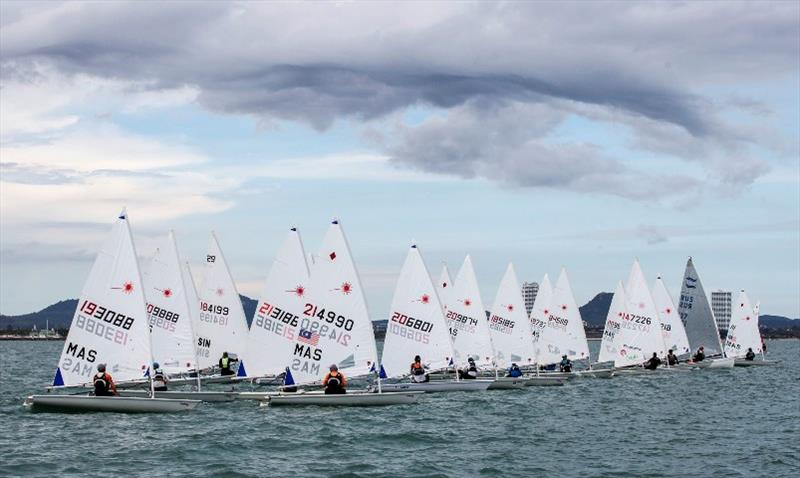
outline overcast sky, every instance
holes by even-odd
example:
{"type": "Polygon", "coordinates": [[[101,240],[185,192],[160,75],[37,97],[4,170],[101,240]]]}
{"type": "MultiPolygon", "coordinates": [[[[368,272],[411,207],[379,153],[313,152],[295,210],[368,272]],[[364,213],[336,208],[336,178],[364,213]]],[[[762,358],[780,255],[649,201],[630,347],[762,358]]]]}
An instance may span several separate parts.
{"type": "Polygon", "coordinates": [[[362,276],[373,318],[384,318],[408,244],[416,240],[435,277],[444,260],[455,275],[465,253],[472,254],[487,308],[508,262],[512,260],[523,282],[567,267],[579,304],[601,291],[612,291],[638,256],[651,283],[659,273],[676,297],[687,256],[692,255],[706,289],[746,290],[763,312],[800,317],[800,9],[798,2],[596,2],[426,3],[350,2],[324,3],[220,2],[101,3],[5,2],[0,3],[0,261],[0,313],[26,313],[79,294],[97,248],[122,206],[128,207],[140,257],[150,257],[157,239],[175,228],[183,256],[199,266],[211,229],[216,230],[241,293],[257,296],[272,258],[289,227],[298,226],[308,251],[315,251],[331,217],[340,217],[362,276]]]}

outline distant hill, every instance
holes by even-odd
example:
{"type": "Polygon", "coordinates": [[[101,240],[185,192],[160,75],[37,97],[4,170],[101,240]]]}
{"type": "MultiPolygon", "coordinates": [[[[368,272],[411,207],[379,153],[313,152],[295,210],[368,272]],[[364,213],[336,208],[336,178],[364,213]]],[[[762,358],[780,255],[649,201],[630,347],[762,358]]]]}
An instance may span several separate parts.
{"type": "MultiPolygon", "coordinates": [[[[68,329],[77,305],[77,298],[60,301],[37,312],[16,316],[0,315],[0,330],[6,330],[13,329],[18,330],[31,329],[34,325],[39,329],[44,329],[49,323],[49,327],[57,329],[68,329]]],[[[240,294],[243,308],[249,325],[254,315],[257,301],[246,296],[240,294]]]]}
{"type": "Polygon", "coordinates": [[[607,314],[613,297],[613,293],[601,292],[583,306],[579,308],[582,319],[589,324],[590,327],[604,327],[607,314]]]}
{"type": "MultiPolygon", "coordinates": [[[[58,302],[39,311],[27,314],[14,316],[0,315],[0,330],[18,330],[31,329],[34,325],[40,329],[45,327],[49,323],[50,328],[63,329],[68,328],[77,304],[77,299],[69,299],[58,302]]],[[[601,292],[579,309],[583,319],[592,328],[603,328],[606,317],[613,295],[607,292],[601,292]]],[[[760,327],[778,330],[787,329],[800,329],[800,319],[791,319],[783,316],[767,315],[760,315],[760,327]]],[[[249,325],[254,315],[257,301],[246,296],[240,295],[244,311],[249,325]]]]}

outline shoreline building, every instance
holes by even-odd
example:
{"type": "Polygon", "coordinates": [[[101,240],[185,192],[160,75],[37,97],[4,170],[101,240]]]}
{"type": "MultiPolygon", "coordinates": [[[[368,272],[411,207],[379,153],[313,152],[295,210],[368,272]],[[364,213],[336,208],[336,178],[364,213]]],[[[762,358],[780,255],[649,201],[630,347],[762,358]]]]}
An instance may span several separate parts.
{"type": "Polygon", "coordinates": [[[713,313],[719,330],[722,331],[727,331],[731,320],[731,315],[732,293],[729,291],[718,290],[711,293],[711,304],[713,313]]]}
{"type": "Polygon", "coordinates": [[[524,304],[529,317],[534,303],[535,299],[538,293],[539,285],[537,282],[524,282],[521,288],[522,295],[524,300],[524,304]]]}

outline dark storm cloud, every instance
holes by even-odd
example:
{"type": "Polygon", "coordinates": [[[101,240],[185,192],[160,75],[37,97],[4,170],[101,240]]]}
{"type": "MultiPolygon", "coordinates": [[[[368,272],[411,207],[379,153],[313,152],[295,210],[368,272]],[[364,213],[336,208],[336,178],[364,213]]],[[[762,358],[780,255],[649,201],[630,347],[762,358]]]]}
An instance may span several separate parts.
{"type": "MultiPolygon", "coordinates": [[[[797,74],[800,51],[797,2],[750,3],[730,2],[561,2],[361,4],[219,3],[164,2],[145,7],[135,3],[4,4],[0,49],[4,75],[24,75],[31,64],[45,62],[56,66],[60,72],[148,82],[153,89],[189,85],[199,89],[198,102],[213,111],[303,122],[323,130],[342,117],[368,121],[415,105],[434,107],[474,116],[472,122],[500,120],[497,110],[546,104],[562,115],[584,107],[600,111],[603,117],[630,127],[639,146],[699,162],[710,156],[745,157],[744,144],[758,139],[740,136],[720,119],[721,107],[702,92],[712,84],[753,81],[797,74]]],[[[402,145],[394,141],[387,150],[395,161],[433,172],[498,179],[520,185],[563,186],[586,190],[629,179],[629,169],[580,143],[556,147],[542,141],[542,136],[485,124],[499,143],[515,144],[518,148],[473,145],[436,146],[429,126],[401,129],[402,145]],[[533,157],[537,166],[558,166],[565,174],[523,168],[533,157]]],[[[437,133],[454,139],[468,133],[448,124],[436,126],[437,133]]],[[[758,159],[748,161],[744,174],[759,174],[758,159]]]]}

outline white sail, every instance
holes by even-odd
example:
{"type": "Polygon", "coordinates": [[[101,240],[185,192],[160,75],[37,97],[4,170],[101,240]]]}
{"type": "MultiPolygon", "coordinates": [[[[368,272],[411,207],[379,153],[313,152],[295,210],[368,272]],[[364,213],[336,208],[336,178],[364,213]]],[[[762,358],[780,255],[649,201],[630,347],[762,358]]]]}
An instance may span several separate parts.
{"type": "Polygon", "coordinates": [[[548,274],[545,274],[540,284],[529,319],[531,326],[533,339],[535,359],[536,363],[541,364],[550,364],[555,363],[561,360],[561,356],[542,340],[547,325],[553,298],[553,289],[548,274]]]}
{"type": "Polygon", "coordinates": [[[388,377],[394,377],[408,374],[415,355],[420,355],[423,363],[429,370],[439,370],[447,367],[454,354],[450,334],[436,290],[420,252],[416,246],[411,246],[400,273],[392,301],[381,363],[388,377]]]}
{"type": "Polygon", "coordinates": [[[489,317],[489,328],[495,353],[497,367],[507,368],[513,363],[520,365],[531,365],[535,362],[530,325],[525,308],[520,286],[513,265],[509,264],[499,286],[489,317]]]}
{"type": "Polygon", "coordinates": [[[216,366],[224,351],[238,356],[240,363],[240,375],[244,374],[246,359],[246,343],[248,328],[240,297],[215,234],[212,231],[204,266],[204,280],[200,295],[197,329],[198,351],[201,368],[216,366]]]}
{"type": "Polygon", "coordinates": [[[632,266],[625,292],[626,298],[626,311],[623,317],[620,330],[615,338],[619,352],[615,359],[615,367],[621,367],[641,364],[650,358],[654,352],[661,357],[666,354],[658,313],[637,258],[632,266]]]}
{"type": "Polygon", "coordinates": [[[436,285],[437,290],[443,310],[446,314],[447,309],[454,287],[447,265],[443,263],[438,283],[436,285]]]}
{"type": "Polygon", "coordinates": [[[296,341],[303,346],[295,348],[288,358],[294,380],[299,384],[320,381],[331,364],[337,364],[345,376],[360,376],[370,372],[377,360],[377,352],[372,324],[369,317],[363,289],[344,234],[337,220],[333,222],[324,238],[315,262],[311,268],[311,277],[305,302],[299,311],[291,311],[300,317],[296,341]]]}
{"type": "Polygon", "coordinates": [[[658,276],[653,286],[652,294],[658,313],[661,323],[663,339],[667,349],[672,350],[678,356],[691,353],[688,338],[684,327],[671,296],[663,280],[658,276]]]}
{"type": "Polygon", "coordinates": [[[200,342],[197,332],[200,320],[199,314],[200,310],[200,303],[193,275],[188,261],[184,261],[182,269],[182,275],[184,288],[189,306],[189,312],[192,324],[193,340],[194,348],[198,358],[198,368],[201,367],[202,360],[199,358],[203,352],[208,353],[208,349],[201,349],[200,342]]]}
{"type": "Polygon", "coordinates": [[[182,266],[176,244],[174,234],[171,230],[158,249],[143,276],[148,317],[151,333],[153,359],[160,364],[161,368],[168,374],[184,373],[197,368],[197,357],[195,353],[192,316],[190,312],[190,303],[185,288],[182,266]]]}
{"type": "Polygon", "coordinates": [[[687,262],[681,290],[681,294],[678,308],[680,316],[685,328],[691,349],[695,351],[703,345],[706,356],[721,355],[723,350],[715,318],[698,274],[690,257],[687,262]]]}
{"type": "Polygon", "coordinates": [[[471,356],[475,361],[478,366],[492,365],[494,356],[485,310],[481,298],[470,256],[467,255],[455,281],[455,285],[451,297],[451,303],[447,304],[446,316],[453,341],[456,362],[463,365],[471,356]]]}
{"type": "Polygon", "coordinates": [[[620,280],[617,285],[608,311],[598,357],[598,362],[610,362],[616,359],[619,352],[616,336],[621,328],[623,317],[626,311],[626,303],[624,287],[620,280]]]}
{"type": "Polygon", "coordinates": [[[72,386],[90,382],[98,364],[106,364],[106,369],[117,382],[142,378],[148,369],[151,358],[150,333],[147,321],[144,292],[136,253],[126,214],[124,210],[118,217],[110,235],[100,250],[82,290],[60,358],[53,386],[72,386]]]}
{"type": "Polygon", "coordinates": [[[546,325],[540,329],[540,335],[537,341],[540,351],[546,349],[548,359],[539,363],[552,363],[560,360],[564,354],[573,360],[589,359],[589,350],[582,319],[578,308],[571,290],[566,270],[562,269],[552,293],[551,304],[547,312],[542,317],[546,325]]]}
{"type": "Polygon", "coordinates": [[[250,376],[261,376],[279,374],[285,370],[287,357],[291,356],[295,349],[305,348],[306,344],[297,341],[301,316],[296,311],[301,311],[306,302],[306,291],[309,281],[309,272],[304,249],[300,235],[296,228],[292,228],[273,261],[256,307],[247,342],[248,372],[250,376]]]}
{"type": "Polygon", "coordinates": [[[728,357],[744,357],[750,348],[755,353],[762,353],[762,343],[758,323],[758,311],[751,307],[749,299],[743,289],[739,295],[737,302],[733,304],[732,311],[732,315],[724,346],[725,355],[728,357]]]}

